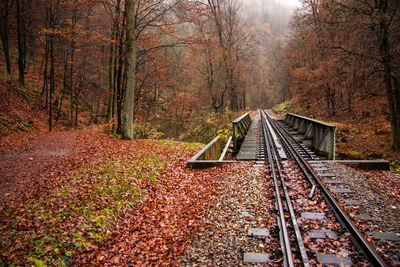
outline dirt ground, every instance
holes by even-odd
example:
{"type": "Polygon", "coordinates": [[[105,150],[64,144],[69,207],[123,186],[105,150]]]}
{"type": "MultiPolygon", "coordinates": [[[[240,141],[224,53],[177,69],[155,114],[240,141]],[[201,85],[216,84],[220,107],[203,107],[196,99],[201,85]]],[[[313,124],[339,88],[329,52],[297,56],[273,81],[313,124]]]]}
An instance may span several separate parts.
{"type": "Polygon", "coordinates": [[[0,203],[6,198],[11,197],[27,188],[31,187],[32,178],[39,176],[46,171],[51,164],[62,164],[63,160],[71,157],[75,149],[75,145],[74,141],[76,136],[75,132],[70,131],[68,132],[56,132],[36,134],[27,134],[22,138],[16,138],[14,141],[12,137],[4,138],[0,144],[0,203]],[[17,142],[15,145],[11,142],[17,142]]]}

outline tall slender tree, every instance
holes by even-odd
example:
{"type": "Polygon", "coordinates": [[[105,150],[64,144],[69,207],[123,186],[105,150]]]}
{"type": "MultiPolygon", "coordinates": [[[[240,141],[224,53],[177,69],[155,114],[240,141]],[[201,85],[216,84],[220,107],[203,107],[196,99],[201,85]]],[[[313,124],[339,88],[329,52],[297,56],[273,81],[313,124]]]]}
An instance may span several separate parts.
{"type": "Polygon", "coordinates": [[[74,75],[75,57],[75,48],[76,42],[75,44],[77,21],[77,15],[78,9],[77,0],[74,1],[74,2],[71,21],[71,25],[70,56],[70,60],[69,77],[70,99],[70,121],[71,125],[73,125],[74,117],[74,88],[73,81],[74,75]]]}
{"type": "Polygon", "coordinates": [[[26,35],[25,14],[25,0],[16,0],[16,12],[17,22],[18,56],[19,79],[20,86],[25,84],[24,78],[25,72],[26,50],[25,52],[26,46],[26,35]]]}
{"type": "Polygon", "coordinates": [[[135,0],[126,0],[125,4],[126,18],[127,49],[126,52],[126,84],[124,96],[123,107],[122,133],[123,139],[133,139],[133,122],[134,100],[136,73],[136,45],[135,22],[135,0]]]}
{"type": "Polygon", "coordinates": [[[240,24],[239,13],[239,3],[235,0],[207,0],[207,5],[209,12],[209,19],[213,22],[219,43],[219,50],[221,54],[223,64],[225,84],[225,88],[229,95],[230,102],[229,105],[231,110],[235,111],[239,109],[238,82],[239,81],[238,64],[241,55],[240,51],[244,42],[244,34],[240,24]]]}
{"type": "Polygon", "coordinates": [[[53,95],[55,92],[55,68],[54,41],[54,32],[55,26],[54,17],[55,10],[54,12],[55,7],[50,2],[49,11],[49,26],[51,30],[51,33],[49,37],[49,45],[50,67],[50,82],[49,103],[49,120],[48,118],[49,131],[52,131],[53,115],[53,95]]]}
{"type": "Polygon", "coordinates": [[[6,62],[7,73],[11,75],[11,62],[9,48],[9,37],[8,39],[9,34],[8,21],[10,5],[10,1],[8,0],[1,0],[0,4],[0,8],[1,12],[0,15],[0,31],[3,47],[4,54],[6,62]]]}
{"type": "Polygon", "coordinates": [[[114,107],[115,98],[114,89],[115,91],[116,58],[117,36],[119,30],[118,23],[119,25],[120,5],[121,0],[117,0],[114,11],[113,15],[111,35],[111,41],[109,47],[109,71],[108,90],[107,94],[108,98],[107,115],[107,119],[108,121],[112,120],[114,107]]]}

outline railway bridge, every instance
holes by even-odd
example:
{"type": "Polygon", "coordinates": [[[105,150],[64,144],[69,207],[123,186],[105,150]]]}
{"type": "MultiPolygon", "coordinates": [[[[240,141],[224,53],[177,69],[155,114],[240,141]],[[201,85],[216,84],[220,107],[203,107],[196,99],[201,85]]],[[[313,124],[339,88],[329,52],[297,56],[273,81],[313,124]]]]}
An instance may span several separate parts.
{"type": "MultiPolygon", "coordinates": [[[[224,145],[218,136],[186,163],[189,168],[204,168],[224,164],[239,164],[243,161],[252,162],[254,168],[264,168],[267,174],[264,178],[270,182],[269,192],[273,192],[272,197],[274,202],[275,226],[268,229],[261,225],[247,229],[248,238],[261,238],[267,242],[277,241],[280,245],[278,257],[271,257],[271,253],[264,253],[249,251],[242,251],[242,263],[265,264],[289,266],[334,265],[344,265],[349,266],[362,264],[373,266],[392,266],[400,264],[399,258],[388,256],[400,254],[400,236],[397,232],[372,231],[361,223],[372,221],[370,214],[359,213],[360,202],[354,198],[354,185],[330,172],[330,163],[335,162],[335,126],[330,124],[295,114],[289,113],[283,120],[268,111],[260,110],[251,118],[249,114],[245,114],[234,121],[232,135],[224,145]],[[321,240],[330,239],[335,247],[321,248],[321,240]]],[[[344,162],[362,168],[388,169],[388,161],[347,161],[344,162]]],[[[252,216],[244,211],[243,216],[252,216]]]]}

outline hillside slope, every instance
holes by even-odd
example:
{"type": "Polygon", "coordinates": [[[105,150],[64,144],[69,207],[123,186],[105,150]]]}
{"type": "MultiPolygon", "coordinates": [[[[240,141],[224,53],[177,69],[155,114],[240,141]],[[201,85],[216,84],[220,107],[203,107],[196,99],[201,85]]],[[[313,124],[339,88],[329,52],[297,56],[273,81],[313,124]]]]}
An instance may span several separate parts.
{"type": "Polygon", "coordinates": [[[22,87],[18,86],[18,82],[15,77],[6,75],[3,69],[0,76],[1,77],[0,90],[0,137],[3,137],[12,134],[28,132],[35,130],[43,131],[49,128],[46,124],[48,115],[43,100],[40,95],[39,80],[34,74],[27,75],[26,86],[22,87]]]}

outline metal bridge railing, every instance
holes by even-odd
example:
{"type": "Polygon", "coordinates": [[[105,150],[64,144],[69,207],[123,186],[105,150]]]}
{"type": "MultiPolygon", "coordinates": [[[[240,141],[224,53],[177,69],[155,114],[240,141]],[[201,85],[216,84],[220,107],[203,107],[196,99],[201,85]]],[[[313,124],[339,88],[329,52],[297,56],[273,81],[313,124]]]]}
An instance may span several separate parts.
{"type": "Polygon", "coordinates": [[[226,154],[232,139],[232,137],[229,138],[223,150],[222,149],[222,142],[219,136],[217,136],[194,156],[187,162],[187,167],[193,169],[202,168],[206,168],[214,166],[225,163],[231,163],[236,161],[224,160],[226,154]]]}
{"type": "Polygon", "coordinates": [[[220,137],[218,136],[215,138],[209,143],[200,151],[193,157],[193,159],[198,160],[216,160],[219,158],[221,151],[221,144],[220,137]]]}
{"type": "Polygon", "coordinates": [[[326,155],[328,159],[333,160],[335,159],[335,134],[336,126],[323,122],[291,113],[287,113],[285,121],[290,128],[298,133],[298,134],[303,135],[303,139],[307,140],[311,140],[311,149],[318,153],[322,155],[326,155]]]}
{"type": "Polygon", "coordinates": [[[232,122],[233,126],[233,133],[232,137],[233,145],[233,152],[238,152],[243,141],[251,124],[251,120],[250,115],[247,113],[238,118],[232,122]]]}

